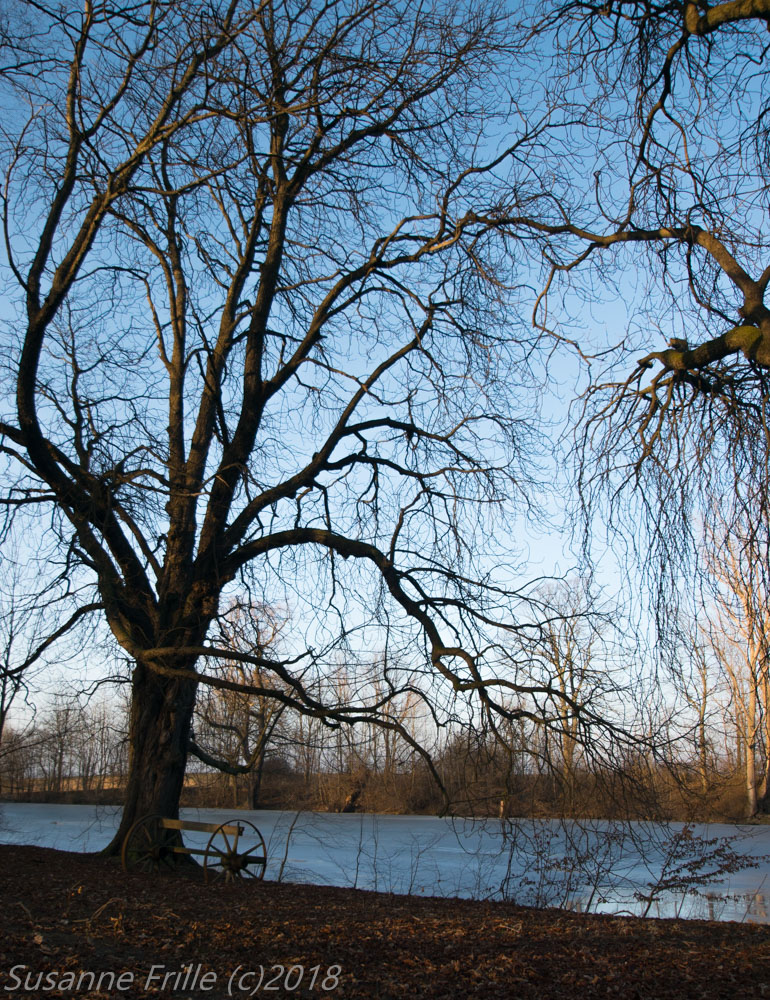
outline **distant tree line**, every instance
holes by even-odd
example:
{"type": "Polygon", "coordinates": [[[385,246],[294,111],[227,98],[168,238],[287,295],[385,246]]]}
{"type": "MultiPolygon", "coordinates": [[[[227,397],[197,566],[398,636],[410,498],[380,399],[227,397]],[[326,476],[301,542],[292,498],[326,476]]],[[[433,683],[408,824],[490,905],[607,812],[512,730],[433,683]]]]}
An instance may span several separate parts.
{"type": "MultiPolygon", "coordinates": [[[[747,761],[753,750],[752,773],[760,786],[767,772],[768,750],[765,727],[755,731],[753,749],[746,739],[746,702],[735,694],[735,685],[750,683],[732,659],[729,673],[720,679],[717,660],[706,657],[700,647],[693,668],[704,679],[700,690],[694,685],[667,716],[649,720],[672,739],[667,759],[631,749],[624,757],[599,762],[566,732],[557,740],[551,730],[519,719],[504,732],[485,731],[476,723],[432,735],[432,757],[444,794],[422,757],[400,736],[369,721],[330,729],[319,720],[290,710],[279,711],[239,694],[213,692],[195,713],[194,738],[205,756],[217,757],[219,767],[202,763],[188,772],[182,803],[201,807],[297,809],[434,814],[449,808],[454,814],[485,816],[562,816],[618,818],[739,819],[756,811],[756,797],[746,788],[747,761]],[[676,713],[687,709],[690,701],[687,725],[676,713]]],[[[0,746],[0,798],[39,801],[122,803],[128,771],[128,713],[124,702],[59,697],[25,726],[7,725],[0,746]]],[[[416,698],[399,704],[402,725],[427,742],[428,726],[416,698]]],[[[354,678],[341,668],[334,683],[354,686],[354,678]]]]}

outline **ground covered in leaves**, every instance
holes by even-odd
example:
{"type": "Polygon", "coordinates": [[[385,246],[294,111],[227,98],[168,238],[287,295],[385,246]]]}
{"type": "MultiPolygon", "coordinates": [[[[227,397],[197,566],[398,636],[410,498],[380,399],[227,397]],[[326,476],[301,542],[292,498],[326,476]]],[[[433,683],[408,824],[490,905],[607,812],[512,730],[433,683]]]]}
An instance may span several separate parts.
{"type": "Polygon", "coordinates": [[[189,997],[233,997],[432,998],[436,1000],[514,998],[699,998],[770,998],[770,927],[746,924],[650,920],[531,910],[507,904],[407,897],[333,888],[263,882],[205,885],[198,874],[153,876],[124,873],[116,861],[40,848],[0,845],[0,997],[149,997],[183,1000],[189,997]]]}

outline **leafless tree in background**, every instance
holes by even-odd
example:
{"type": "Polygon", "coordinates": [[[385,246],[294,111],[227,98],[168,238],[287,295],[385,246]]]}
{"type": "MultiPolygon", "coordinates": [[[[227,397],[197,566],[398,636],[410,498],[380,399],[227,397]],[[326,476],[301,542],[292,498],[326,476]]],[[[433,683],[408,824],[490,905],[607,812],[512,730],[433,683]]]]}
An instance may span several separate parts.
{"type": "Polygon", "coordinates": [[[535,321],[544,327],[562,322],[586,300],[611,294],[628,307],[628,327],[616,330],[614,352],[606,342],[595,346],[577,451],[580,467],[576,480],[585,512],[599,516],[628,543],[657,595],[656,614],[661,635],[675,632],[680,605],[697,603],[698,579],[708,575],[703,545],[710,524],[744,525],[745,563],[756,561],[766,582],[770,573],[769,419],[770,309],[765,301],[770,275],[768,101],[767,37],[768,11],[764,1],[646,3],[639,0],[611,0],[607,3],[542,3],[532,23],[533,36],[555,53],[551,70],[562,80],[583,132],[574,134],[574,161],[584,169],[557,177],[549,212],[528,218],[511,204],[510,225],[542,240],[548,266],[535,321]]]}
{"type": "Polygon", "coordinates": [[[534,660],[540,661],[542,674],[553,677],[554,692],[548,709],[555,714],[555,726],[549,727],[549,736],[555,745],[547,753],[555,772],[559,775],[568,809],[573,810],[576,793],[576,772],[581,762],[581,748],[591,741],[590,733],[582,732],[582,703],[596,705],[602,699],[621,694],[612,677],[619,665],[613,665],[607,633],[610,627],[609,615],[597,613],[598,602],[585,579],[573,579],[561,585],[543,588],[540,595],[550,614],[542,636],[534,641],[529,651],[534,660]]]}
{"type": "MultiPolygon", "coordinates": [[[[248,782],[248,808],[259,809],[259,795],[268,748],[274,751],[278,743],[279,727],[288,703],[266,695],[254,695],[241,690],[207,688],[199,695],[195,718],[196,731],[189,744],[190,752],[204,763],[230,775],[234,798],[233,805],[237,805],[237,776],[246,775],[248,782]]],[[[235,603],[217,621],[217,642],[220,647],[262,658],[271,654],[283,624],[271,609],[256,607],[244,608],[235,603]]],[[[214,660],[209,669],[214,675],[233,682],[240,687],[269,689],[271,681],[262,668],[236,661],[214,660]]]]}
{"type": "Polygon", "coordinates": [[[753,817],[767,797],[770,766],[770,613],[764,568],[761,559],[753,550],[751,539],[756,533],[745,523],[743,536],[736,534],[736,522],[723,538],[711,536],[706,559],[715,582],[709,633],[711,646],[726,682],[737,736],[744,749],[744,767],[747,817],[753,817]]]}

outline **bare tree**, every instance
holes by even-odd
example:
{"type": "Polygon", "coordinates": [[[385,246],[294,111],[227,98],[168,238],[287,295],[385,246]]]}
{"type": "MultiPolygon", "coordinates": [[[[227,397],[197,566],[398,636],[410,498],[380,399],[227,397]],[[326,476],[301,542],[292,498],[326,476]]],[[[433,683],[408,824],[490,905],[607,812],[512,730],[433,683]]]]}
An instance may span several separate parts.
{"type": "Polygon", "coordinates": [[[714,681],[712,657],[708,655],[714,636],[707,622],[694,624],[687,643],[681,655],[685,661],[675,675],[678,690],[689,708],[695,715],[695,724],[693,729],[700,789],[705,801],[710,793],[714,771],[712,731],[714,726],[714,713],[717,702],[717,693],[722,686],[714,681]]]}
{"type": "Polygon", "coordinates": [[[534,342],[505,304],[511,245],[498,225],[501,192],[515,184],[520,201],[541,187],[526,157],[540,155],[549,126],[546,112],[528,120],[526,86],[508,75],[514,24],[497,4],[410,6],[388,0],[141,1],[124,7],[87,0],[83,10],[17,0],[10,9],[9,56],[4,62],[3,213],[12,322],[6,323],[17,412],[2,422],[3,448],[19,477],[6,503],[51,507],[50,528],[96,582],[112,634],[134,661],[127,801],[115,845],[142,812],[177,813],[198,683],[268,698],[336,726],[371,719],[398,728],[376,697],[344,704],[307,679],[325,675],[335,649],[361,637],[381,648],[384,634],[421,667],[432,698],[441,679],[456,700],[475,695],[486,713],[511,714],[504,694],[540,685],[506,666],[503,632],[526,625],[527,607],[490,581],[488,561],[496,506],[524,496],[537,400],[530,362],[534,342]],[[288,607],[296,626],[278,658],[221,648],[213,627],[235,581],[257,605],[288,607]],[[263,672],[260,684],[202,672],[196,664],[217,656],[263,672]],[[516,119],[519,129],[503,148],[498,125],[516,119]]]}
{"type": "Polygon", "coordinates": [[[532,652],[545,663],[544,673],[553,677],[555,692],[552,709],[559,719],[554,733],[557,749],[550,762],[560,772],[569,808],[574,809],[576,768],[579,762],[580,744],[586,740],[580,731],[582,703],[597,697],[599,690],[605,697],[610,685],[612,672],[602,660],[602,623],[606,627],[596,609],[596,601],[586,580],[574,580],[558,589],[548,587],[541,595],[554,616],[547,624],[543,637],[532,652]]]}
{"type": "Polygon", "coordinates": [[[763,1],[651,4],[635,0],[611,0],[607,3],[542,3],[533,25],[534,36],[555,51],[553,71],[567,87],[583,132],[573,134],[573,161],[584,169],[556,177],[549,207],[535,217],[511,200],[508,225],[540,239],[547,261],[544,289],[536,311],[536,323],[547,328],[559,298],[562,321],[575,295],[612,295],[629,306],[630,324],[616,334],[614,352],[603,342],[594,353],[577,450],[579,491],[587,515],[600,514],[614,531],[623,533],[655,592],[657,625],[673,634],[682,602],[691,604],[699,573],[708,574],[703,557],[703,524],[748,522],[753,528],[752,552],[766,578],[770,568],[766,528],[770,521],[770,412],[770,312],[765,300],[770,274],[766,48],[768,13],[763,1]]]}
{"type": "MultiPolygon", "coordinates": [[[[637,0],[614,0],[602,6],[586,3],[545,5],[536,30],[554,32],[561,73],[593,73],[593,87],[587,87],[586,122],[599,150],[593,202],[569,205],[566,186],[559,207],[562,225],[543,218],[540,230],[550,250],[551,276],[573,270],[590,255],[606,261],[608,249],[648,249],[660,280],[653,287],[660,329],[668,327],[673,343],[642,358],[627,386],[637,385],[654,369],[651,383],[641,391],[641,401],[650,413],[643,429],[649,444],[662,409],[673,408],[685,391],[715,397],[750,391],[760,370],[770,367],[770,313],[763,300],[770,273],[764,261],[766,242],[766,98],[761,87],[766,73],[763,63],[768,17],[763,0],[707,6],[689,1],[652,7],[637,0]],[[675,302],[679,315],[666,311],[665,292],[675,302]],[[601,117],[613,101],[617,114],[601,117]],[[720,364],[735,354],[739,363],[720,364]],[[613,142],[619,155],[606,147],[613,142]],[[725,329],[714,336],[714,325],[725,329]]],[[[621,258],[624,266],[634,259],[628,252],[621,258]]],[[[585,193],[576,182],[571,193],[585,193]]]]}
{"type": "Polygon", "coordinates": [[[753,817],[768,792],[770,720],[770,612],[763,568],[746,536],[737,536],[733,526],[731,532],[721,539],[712,537],[708,546],[708,563],[715,581],[712,622],[709,630],[712,647],[728,684],[736,730],[745,749],[744,760],[747,816],[753,817]]]}
{"type": "MultiPolygon", "coordinates": [[[[670,344],[644,354],[627,380],[593,385],[593,393],[605,402],[601,417],[612,429],[604,450],[615,462],[630,455],[621,433],[636,433],[637,463],[655,448],[672,458],[690,458],[682,438],[695,427],[687,422],[691,409],[713,429],[724,430],[761,408],[770,356],[770,312],[763,302],[770,273],[767,263],[767,160],[765,39],[768,21],[763,0],[707,5],[690,2],[650,5],[639,0],[612,0],[608,3],[543,3],[532,29],[537,37],[547,37],[556,49],[554,73],[573,85],[572,96],[585,132],[573,136],[575,158],[589,167],[590,189],[579,171],[559,176],[547,211],[539,217],[518,213],[515,198],[509,203],[510,225],[530,230],[542,240],[548,264],[546,287],[539,300],[535,320],[547,324],[546,305],[558,287],[557,276],[580,281],[581,264],[590,259],[614,285],[641,263],[653,275],[642,336],[621,338],[626,352],[640,353],[639,345],[666,331],[670,344]]],[[[747,451],[758,438],[743,424],[747,451]]]]}
{"type": "MultiPolygon", "coordinates": [[[[259,799],[264,767],[269,748],[278,742],[277,732],[288,703],[279,701],[267,694],[255,695],[242,690],[207,688],[199,699],[196,709],[196,732],[189,745],[190,752],[204,763],[231,775],[235,806],[237,803],[237,776],[246,775],[248,783],[248,804],[250,809],[259,809],[259,799]]],[[[218,643],[221,647],[263,658],[272,653],[283,623],[270,608],[244,608],[235,603],[217,622],[218,643]]],[[[235,661],[215,661],[210,668],[213,673],[240,686],[269,690],[271,681],[264,668],[235,661]]]]}

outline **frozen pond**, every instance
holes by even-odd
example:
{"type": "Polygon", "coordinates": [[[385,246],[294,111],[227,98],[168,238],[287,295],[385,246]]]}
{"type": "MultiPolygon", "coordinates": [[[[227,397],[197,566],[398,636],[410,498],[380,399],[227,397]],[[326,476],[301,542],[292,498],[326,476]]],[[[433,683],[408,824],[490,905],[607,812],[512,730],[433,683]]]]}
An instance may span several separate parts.
{"type": "MultiPolygon", "coordinates": [[[[236,817],[253,822],[262,832],[268,846],[267,878],[353,887],[398,893],[513,900],[522,904],[647,915],[770,922],[770,825],[756,826],[661,824],[518,820],[502,824],[498,821],[445,820],[434,817],[185,809],[181,817],[219,823],[236,817]]],[[[98,851],[108,843],[116,826],[119,809],[78,805],[0,803],[0,843],[28,843],[72,851],[98,851]]],[[[207,834],[185,834],[186,841],[205,847],[207,834]]]]}

